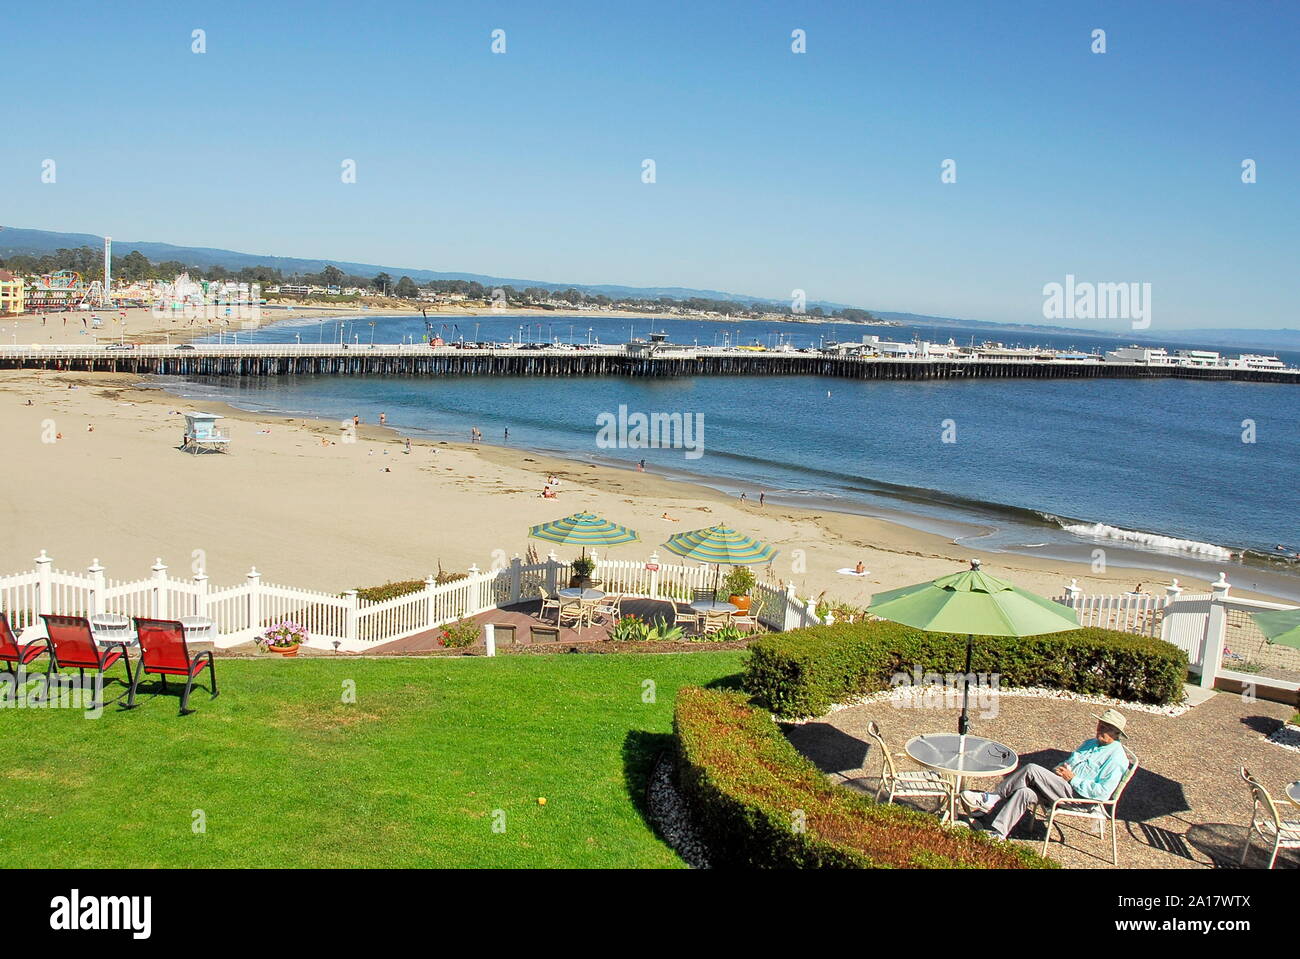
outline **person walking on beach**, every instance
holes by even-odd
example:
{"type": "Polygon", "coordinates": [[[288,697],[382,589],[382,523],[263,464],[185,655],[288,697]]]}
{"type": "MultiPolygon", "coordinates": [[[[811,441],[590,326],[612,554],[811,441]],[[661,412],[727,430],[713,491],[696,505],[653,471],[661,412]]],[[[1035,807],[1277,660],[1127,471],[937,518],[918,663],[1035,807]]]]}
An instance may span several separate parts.
{"type": "Polygon", "coordinates": [[[760,490],[759,497],[759,503],[760,507],[764,505],[765,497],[765,492],[760,490]]]}
{"type": "Polygon", "coordinates": [[[641,473],[645,471],[645,459],[640,459],[638,465],[638,469],[641,473]]]}
{"type": "Polygon", "coordinates": [[[404,453],[409,455],[411,452],[411,440],[408,436],[405,440],[405,446],[404,453]]]}
{"type": "Polygon", "coordinates": [[[509,429],[508,427],[504,429],[504,440],[507,441],[509,440],[509,429]]]}
{"type": "Polygon", "coordinates": [[[386,425],[386,413],[382,411],[379,415],[379,425],[384,426],[386,425]]]}
{"type": "Polygon", "coordinates": [[[353,422],[354,428],[359,426],[360,422],[359,415],[354,415],[353,422]]]}

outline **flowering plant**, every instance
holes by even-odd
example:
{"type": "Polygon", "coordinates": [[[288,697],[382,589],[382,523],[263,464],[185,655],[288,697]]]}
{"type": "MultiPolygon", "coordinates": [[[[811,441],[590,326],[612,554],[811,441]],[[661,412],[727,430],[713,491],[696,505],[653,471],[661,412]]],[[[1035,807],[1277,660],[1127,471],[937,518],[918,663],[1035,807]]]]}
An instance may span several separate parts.
{"type": "Polygon", "coordinates": [[[479,636],[479,626],[470,619],[463,619],[446,625],[441,628],[439,640],[441,645],[447,648],[463,648],[472,645],[479,636]]]}
{"type": "Polygon", "coordinates": [[[648,638],[651,628],[650,624],[634,614],[629,614],[620,618],[616,624],[609,630],[609,639],[613,641],[642,641],[648,638]]]}
{"type": "Polygon", "coordinates": [[[291,621],[283,621],[267,629],[261,639],[262,645],[269,647],[290,647],[306,643],[308,639],[308,633],[305,627],[291,621]]]}

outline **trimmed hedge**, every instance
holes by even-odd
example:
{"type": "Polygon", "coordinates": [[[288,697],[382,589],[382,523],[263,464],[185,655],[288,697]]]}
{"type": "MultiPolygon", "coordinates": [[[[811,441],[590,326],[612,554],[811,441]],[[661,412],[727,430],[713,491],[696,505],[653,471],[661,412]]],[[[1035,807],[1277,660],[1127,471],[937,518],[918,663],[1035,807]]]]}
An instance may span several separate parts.
{"type": "MultiPolygon", "coordinates": [[[[742,687],[762,705],[785,718],[824,715],[834,703],[887,688],[897,672],[964,673],[967,636],[924,632],[887,621],[815,627],[763,636],[750,645],[742,687]]],[[[1097,628],[1083,628],[1066,632],[1023,638],[975,637],[972,673],[998,673],[1003,687],[1040,686],[1154,704],[1178,702],[1187,673],[1187,656],[1181,649],[1159,639],[1097,628]]]]}
{"type": "Polygon", "coordinates": [[[768,868],[1049,868],[1057,864],[1028,850],[960,827],[944,827],[936,817],[893,804],[879,804],[862,795],[834,785],[789,743],[769,713],[751,706],[743,695],[688,687],[678,691],[674,715],[678,783],[709,843],[713,865],[768,868]]]}

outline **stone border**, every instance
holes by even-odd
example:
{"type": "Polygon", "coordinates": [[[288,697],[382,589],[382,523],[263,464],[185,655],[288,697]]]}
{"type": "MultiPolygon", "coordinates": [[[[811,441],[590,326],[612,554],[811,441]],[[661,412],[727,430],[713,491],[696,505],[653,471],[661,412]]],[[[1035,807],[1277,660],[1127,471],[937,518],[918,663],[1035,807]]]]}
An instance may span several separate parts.
{"type": "MultiPolygon", "coordinates": [[[[1180,716],[1193,707],[1186,703],[1165,706],[1126,701],[1110,697],[1087,695],[1064,690],[1042,687],[1018,687],[1014,688],[999,688],[995,695],[1002,696],[1055,699],[1111,707],[1120,707],[1128,710],[1172,717],[1180,716]]],[[[798,725],[818,721],[826,715],[846,709],[895,700],[900,708],[909,708],[911,704],[907,701],[917,695],[924,695],[925,687],[898,686],[872,693],[841,703],[833,704],[824,716],[795,719],[778,719],[780,723],[798,725]]]]}

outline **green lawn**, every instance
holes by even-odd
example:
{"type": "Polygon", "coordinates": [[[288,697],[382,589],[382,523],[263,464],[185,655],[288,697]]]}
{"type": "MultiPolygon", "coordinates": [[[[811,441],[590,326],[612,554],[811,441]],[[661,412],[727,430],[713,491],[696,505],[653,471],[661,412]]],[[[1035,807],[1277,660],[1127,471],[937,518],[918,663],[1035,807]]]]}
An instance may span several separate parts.
{"type": "Polygon", "coordinates": [[[0,784],[0,867],[305,866],[660,867],[682,865],[642,818],[642,787],[651,757],[668,742],[675,691],[686,684],[710,684],[740,671],[741,652],[705,652],[686,655],[574,655],[374,660],[218,660],[219,698],[195,689],[192,716],[177,717],[178,697],[146,695],[130,713],[110,705],[98,720],[71,709],[0,709],[4,754],[0,784]],[[356,704],[342,703],[345,681],[355,681],[356,704]],[[656,684],[655,703],[643,703],[644,680],[656,684]],[[493,832],[494,810],[504,810],[505,832],[493,832]],[[206,832],[193,831],[196,809],[206,818],[206,832]]]}

